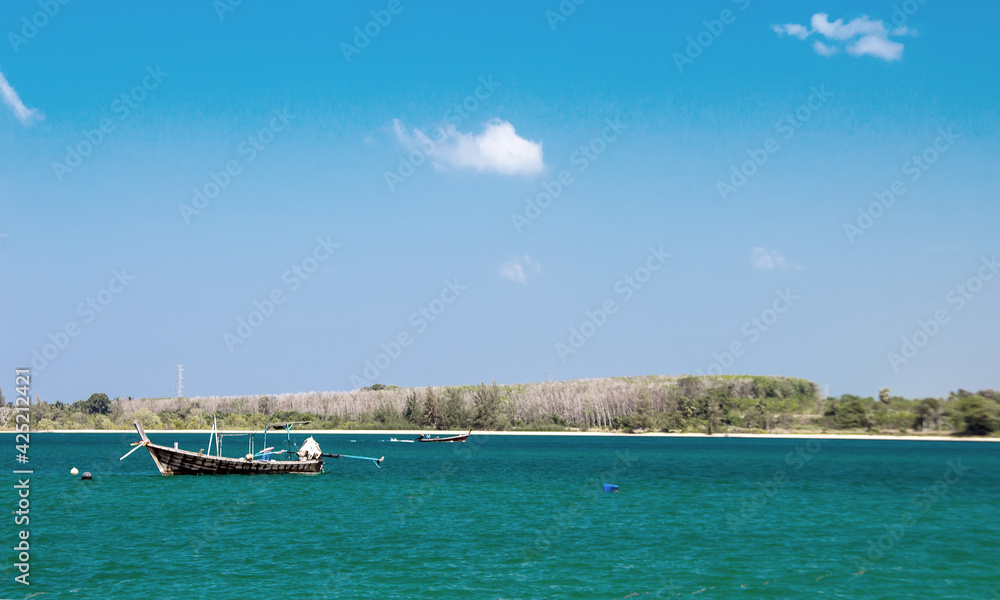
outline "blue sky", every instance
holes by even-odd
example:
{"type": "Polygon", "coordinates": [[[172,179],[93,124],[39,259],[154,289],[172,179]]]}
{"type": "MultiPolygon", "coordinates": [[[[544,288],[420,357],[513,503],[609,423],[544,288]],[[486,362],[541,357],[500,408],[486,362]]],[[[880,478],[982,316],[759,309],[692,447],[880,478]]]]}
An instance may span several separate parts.
{"type": "Polygon", "coordinates": [[[34,367],[34,391],[47,401],[74,401],[97,391],[123,396],[173,396],[177,364],[184,364],[186,396],[352,389],[374,381],[408,386],[710,372],[787,375],[808,378],[839,393],[875,394],[883,385],[909,397],[996,386],[999,283],[992,260],[998,253],[998,47],[993,30],[1000,7],[981,2],[973,12],[944,3],[708,2],[685,5],[548,2],[458,6],[415,2],[299,3],[294,8],[204,1],[175,4],[4,2],[0,46],[0,273],[0,365],[34,367]]]}

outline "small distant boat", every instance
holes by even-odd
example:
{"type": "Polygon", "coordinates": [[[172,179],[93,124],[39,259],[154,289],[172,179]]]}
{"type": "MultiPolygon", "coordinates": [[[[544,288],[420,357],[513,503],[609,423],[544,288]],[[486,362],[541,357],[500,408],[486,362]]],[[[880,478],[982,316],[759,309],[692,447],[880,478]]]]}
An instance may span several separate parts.
{"type": "Polygon", "coordinates": [[[468,433],[449,437],[432,437],[428,434],[422,434],[415,440],[418,442],[465,442],[471,433],[471,428],[468,433]]]}
{"type": "Polygon", "coordinates": [[[174,475],[275,474],[295,473],[300,474],[316,474],[324,472],[324,458],[348,458],[370,460],[378,467],[385,457],[379,459],[322,452],[314,438],[308,437],[297,452],[291,450],[290,432],[294,425],[307,424],[303,422],[275,423],[267,425],[264,431],[264,449],[254,453],[254,434],[225,434],[218,432],[215,422],[209,439],[208,450],[196,452],[178,449],[176,443],[173,448],[152,443],[147,436],[140,422],[136,420],[134,424],[141,441],[133,444],[134,448],[120,458],[122,460],[140,448],[145,446],[161,475],[168,476],[174,475]],[[232,435],[248,435],[248,453],[240,458],[221,456],[221,439],[232,435]],[[287,450],[275,451],[273,447],[266,447],[267,430],[286,431],[287,450]],[[289,460],[271,459],[279,455],[289,456],[289,460]],[[216,455],[210,454],[213,442],[216,446],[216,455]]]}

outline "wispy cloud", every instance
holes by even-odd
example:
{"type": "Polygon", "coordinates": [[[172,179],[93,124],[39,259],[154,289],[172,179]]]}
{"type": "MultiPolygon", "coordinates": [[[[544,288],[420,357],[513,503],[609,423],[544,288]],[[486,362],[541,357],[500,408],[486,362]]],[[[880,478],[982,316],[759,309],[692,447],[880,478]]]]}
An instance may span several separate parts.
{"type": "Polygon", "coordinates": [[[16,92],[6,79],[2,72],[0,72],[0,95],[5,103],[12,111],[21,124],[25,126],[31,125],[34,121],[43,120],[45,115],[35,109],[28,109],[21,100],[16,92]]]}
{"type": "Polygon", "coordinates": [[[528,283],[528,273],[541,273],[541,265],[526,254],[521,257],[517,257],[500,265],[499,274],[500,277],[523,285],[528,283]]]}
{"type": "Polygon", "coordinates": [[[824,56],[831,56],[843,49],[849,54],[855,56],[869,55],[888,61],[901,60],[904,48],[903,44],[889,39],[911,33],[906,26],[890,29],[883,21],[871,19],[867,16],[862,16],[845,23],[842,18],[831,22],[827,13],[817,13],[812,16],[809,27],[792,23],[773,26],[773,30],[780,35],[788,35],[803,40],[815,34],[823,37],[826,41],[814,40],[812,46],[815,51],[824,56]]]}
{"type": "Polygon", "coordinates": [[[801,25],[793,24],[788,24],[784,26],[774,26],[779,33],[783,32],[796,37],[800,39],[804,39],[809,36],[811,32],[808,28],[801,25]],[[783,27],[785,29],[778,29],[779,27],[783,27]]]}
{"type": "Polygon", "coordinates": [[[754,247],[751,252],[751,262],[754,268],[760,270],[782,270],[790,268],[801,269],[801,266],[790,263],[784,256],[775,250],[768,250],[763,247],[754,247]]]}
{"type": "Polygon", "coordinates": [[[837,48],[828,45],[819,40],[815,40],[813,43],[813,47],[816,52],[824,56],[830,56],[837,52],[837,48]]]}
{"type": "Polygon", "coordinates": [[[461,132],[451,124],[434,132],[437,139],[432,139],[420,129],[407,130],[398,119],[393,119],[393,128],[400,143],[409,150],[421,149],[432,157],[435,166],[442,169],[455,168],[465,168],[481,172],[491,172],[507,175],[518,175],[539,173],[544,169],[542,143],[520,137],[511,123],[497,119],[487,122],[479,135],[461,132]]]}
{"type": "Polygon", "coordinates": [[[849,54],[857,56],[866,55],[870,55],[882,58],[888,61],[898,60],[902,57],[903,49],[903,44],[889,40],[885,36],[871,35],[861,37],[855,44],[848,45],[847,50],[849,54]]]}

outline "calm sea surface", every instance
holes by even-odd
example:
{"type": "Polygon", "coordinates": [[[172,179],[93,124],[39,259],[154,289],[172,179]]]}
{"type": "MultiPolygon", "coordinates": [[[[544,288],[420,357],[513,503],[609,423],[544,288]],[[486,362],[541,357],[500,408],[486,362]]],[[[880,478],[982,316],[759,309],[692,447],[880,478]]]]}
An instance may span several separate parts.
{"type": "MultiPolygon", "coordinates": [[[[572,598],[605,599],[687,597],[710,598],[1000,598],[1000,445],[987,443],[611,437],[474,436],[465,444],[389,443],[389,435],[316,435],[324,451],[386,457],[382,470],[365,461],[327,459],[326,475],[160,477],[144,448],[119,463],[136,434],[33,434],[31,438],[31,587],[13,583],[16,535],[12,514],[3,527],[1,598],[163,599],[458,598],[572,598]],[[73,466],[95,475],[90,483],[68,474],[73,466]],[[619,484],[621,493],[603,493],[602,483],[619,484]]],[[[153,441],[195,450],[207,447],[207,434],[150,434],[153,441]]],[[[10,468],[0,504],[7,513],[17,508],[10,468]]],[[[13,459],[14,437],[5,433],[0,439],[13,459]]],[[[227,441],[227,455],[246,451],[237,441],[227,441]]]]}

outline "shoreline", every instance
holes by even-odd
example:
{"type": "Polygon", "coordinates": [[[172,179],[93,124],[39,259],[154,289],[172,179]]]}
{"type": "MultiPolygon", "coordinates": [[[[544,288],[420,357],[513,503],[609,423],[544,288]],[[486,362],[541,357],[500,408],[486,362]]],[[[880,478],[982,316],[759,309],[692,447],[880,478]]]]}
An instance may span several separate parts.
{"type": "MultiPolygon", "coordinates": [[[[571,437],[575,436],[594,437],[663,438],[715,438],[816,439],[876,440],[927,441],[1000,442],[1000,437],[976,437],[968,436],[859,434],[763,433],[721,433],[710,435],[703,433],[665,433],[661,432],[635,433],[589,431],[564,431],[559,432],[533,431],[474,431],[473,435],[520,436],[538,436],[571,437]]],[[[385,435],[391,437],[406,437],[427,434],[438,436],[444,436],[465,433],[468,429],[460,432],[416,430],[322,430],[305,429],[292,431],[296,434],[307,435],[385,435]]],[[[34,435],[51,433],[62,434],[72,433],[89,434],[134,434],[135,430],[105,430],[81,429],[79,430],[60,430],[30,431],[34,435]]],[[[211,433],[211,430],[198,429],[196,430],[147,430],[147,433],[160,434],[200,434],[211,433]]],[[[225,429],[218,432],[229,434],[247,434],[246,430],[233,430],[225,429]]],[[[17,432],[4,430],[0,434],[13,434],[17,432]]]]}

